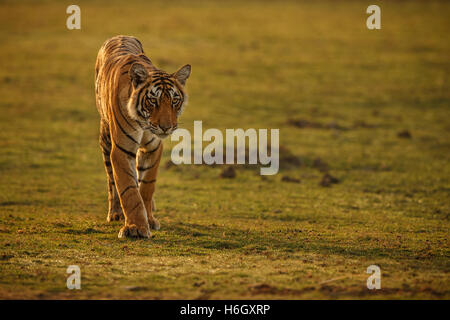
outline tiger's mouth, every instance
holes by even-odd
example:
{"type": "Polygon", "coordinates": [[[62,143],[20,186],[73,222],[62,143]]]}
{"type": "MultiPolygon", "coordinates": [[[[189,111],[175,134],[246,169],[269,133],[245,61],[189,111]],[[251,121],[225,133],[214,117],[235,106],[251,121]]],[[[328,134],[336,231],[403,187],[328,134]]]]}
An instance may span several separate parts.
{"type": "Polygon", "coordinates": [[[164,131],[154,125],[150,123],[145,129],[148,130],[154,135],[161,139],[164,139],[170,136],[178,127],[177,125],[176,125],[168,130],[166,130],[164,131]]]}
{"type": "Polygon", "coordinates": [[[163,139],[167,138],[172,133],[172,129],[170,132],[163,133],[165,132],[161,132],[161,130],[154,130],[154,129],[150,127],[148,128],[147,128],[152,134],[156,136],[160,139],[162,140],[163,139]]]}
{"type": "Polygon", "coordinates": [[[157,137],[161,139],[161,140],[166,138],[171,135],[169,134],[171,133],[158,134],[160,133],[154,133],[157,137]]]}

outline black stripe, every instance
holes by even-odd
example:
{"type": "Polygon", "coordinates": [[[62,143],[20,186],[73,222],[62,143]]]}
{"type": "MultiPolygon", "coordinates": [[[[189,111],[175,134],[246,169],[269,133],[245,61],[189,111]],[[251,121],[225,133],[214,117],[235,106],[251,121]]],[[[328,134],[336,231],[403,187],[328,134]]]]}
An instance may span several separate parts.
{"type": "MultiPolygon", "coordinates": [[[[138,104],[140,101],[140,97],[143,91],[147,89],[148,85],[146,86],[145,86],[138,92],[136,100],[138,104]]],[[[137,104],[135,107],[137,108],[137,104]]]]}
{"type": "Polygon", "coordinates": [[[102,133],[100,137],[100,141],[99,142],[101,147],[105,149],[109,149],[109,148],[111,144],[109,137],[110,136],[103,133],[102,133]]]}
{"type": "Polygon", "coordinates": [[[105,145],[103,146],[108,147],[110,145],[110,141],[109,137],[105,137],[104,136],[100,137],[100,145],[105,145]]]}
{"type": "Polygon", "coordinates": [[[145,60],[150,63],[151,63],[151,61],[147,56],[143,55],[139,56],[144,60],[145,60]]]}
{"type": "Polygon", "coordinates": [[[132,178],[136,185],[138,184],[136,180],[136,177],[132,172],[128,171],[123,171],[123,172],[131,177],[132,177],[132,178]]]}
{"type": "Polygon", "coordinates": [[[122,67],[126,66],[133,63],[134,62],[136,61],[133,60],[131,60],[122,65],[122,67]]]}
{"type": "Polygon", "coordinates": [[[164,81],[160,78],[156,79],[153,83],[153,86],[157,87],[161,85],[162,84],[164,84],[164,81]]]}
{"type": "Polygon", "coordinates": [[[160,87],[156,87],[155,91],[156,89],[155,94],[158,94],[158,92],[164,90],[160,87]]]}
{"type": "Polygon", "coordinates": [[[166,97],[171,98],[171,96],[169,92],[170,91],[165,90],[167,91],[163,92],[163,95],[168,96],[166,97]]]}
{"type": "Polygon", "coordinates": [[[107,166],[111,166],[111,162],[109,161],[104,161],[104,164],[107,166]]]}
{"type": "Polygon", "coordinates": [[[137,122],[139,126],[143,129],[144,129],[144,128],[140,122],[136,120],[135,119],[136,124],[137,122]]]}
{"type": "Polygon", "coordinates": [[[140,98],[141,94],[144,89],[146,89],[146,87],[145,87],[141,89],[138,94],[136,100],[135,108],[136,110],[142,118],[145,118],[141,112],[142,111],[138,109],[138,105],[139,105],[141,99],[140,98]]]}
{"type": "Polygon", "coordinates": [[[156,163],[155,163],[151,165],[146,167],[139,167],[138,165],[137,170],[140,171],[145,171],[154,167],[156,163]]]}
{"type": "Polygon", "coordinates": [[[155,137],[151,137],[153,138],[147,142],[144,146],[146,146],[152,142],[154,141],[155,137]]]}
{"type": "Polygon", "coordinates": [[[143,96],[142,97],[140,102],[141,108],[144,108],[148,111],[147,107],[145,106],[144,101],[147,97],[146,97],[147,95],[147,94],[143,96]]]}
{"type": "Polygon", "coordinates": [[[174,83],[167,79],[158,79],[154,82],[154,86],[161,86],[159,85],[173,87],[174,85],[174,83]]]}
{"type": "Polygon", "coordinates": [[[113,113],[114,118],[116,121],[116,123],[124,135],[127,137],[136,144],[139,144],[136,140],[125,131],[120,124],[114,112],[113,113]]]}
{"type": "Polygon", "coordinates": [[[135,40],[138,44],[143,54],[142,47],[142,43],[140,42],[141,41],[136,38],[133,38],[133,40],[135,40]]]}
{"type": "Polygon", "coordinates": [[[109,146],[105,146],[101,144],[100,147],[101,145],[103,155],[107,158],[110,156],[110,144],[109,146]]]}
{"type": "Polygon", "coordinates": [[[136,130],[133,125],[131,125],[122,112],[122,110],[119,106],[118,110],[119,108],[119,113],[120,113],[122,117],[131,128],[133,128],[133,130],[136,130]]]}
{"type": "Polygon", "coordinates": [[[123,196],[126,192],[132,188],[137,188],[136,186],[132,185],[131,185],[127,187],[120,193],[120,197],[124,197],[123,196]]]}
{"type": "Polygon", "coordinates": [[[140,180],[138,181],[145,184],[149,183],[153,183],[156,182],[156,179],[152,179],[154,180],[140,180]]]}
{"type": "Polygon", "coordinates": [[[114,145],[120,150],[129,156],[129,157],[136,158],[136,154],[125,149],[120,146],[114,142],[114,145]]]}
{"type": "Polygon", "coordinates": [[[160,147],[161,143],[161,141],[160,141],[156,148],[152,149],[154,150],[145,151],[144,154],[150,154],[154,152],[160,147]]]}

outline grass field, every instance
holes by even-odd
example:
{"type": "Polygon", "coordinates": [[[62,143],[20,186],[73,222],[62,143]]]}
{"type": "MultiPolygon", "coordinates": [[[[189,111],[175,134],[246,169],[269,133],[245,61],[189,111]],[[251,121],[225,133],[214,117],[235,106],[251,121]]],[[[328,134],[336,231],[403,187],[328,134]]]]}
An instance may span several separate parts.
{"type": "Polygon", "coordinates": [[[450,58],[450,3],[426,1],[381,1],[382,30],[369,31],[365,26],[367,1],[268,2],[216,1],[124,2],[76,1],[81,8],[82,30],[66,29],[66,2],[1,1],[0,12],[0,298],[63,299],[81,298],[194,299],[317,299],[450,298],[449,256],[450,172],[450,58]],[[278,175],[261,178],[257,167],[236,167],[236,178],[220,178],[224,166],[169,166],[171,142],[167,140],[156,191],[157,216],[163,227],[148,240],[120,240],[116,237],[122,223],[107,223],[107,185],[98,141],[99,119],[94,100],[94,64],[98,49],[107,38],[119,34],[135,35],[142,41],[145,51],[157,66],[171,72],[188,62],[194,68],[187,85],[191,100],[181,120],[183,127],[192,129],[194,120],[203,120],[203,128],[280,128],[281,170],[278,175]],[[366,289],[366,268],[374,263],[382,269],[381,290],[366,289]],[[70,265],[80,265],[82,290],[66,289],[66,268],[70,265]],[[340,182],[325,187],[321,182],[326,171],[340,182]]]}

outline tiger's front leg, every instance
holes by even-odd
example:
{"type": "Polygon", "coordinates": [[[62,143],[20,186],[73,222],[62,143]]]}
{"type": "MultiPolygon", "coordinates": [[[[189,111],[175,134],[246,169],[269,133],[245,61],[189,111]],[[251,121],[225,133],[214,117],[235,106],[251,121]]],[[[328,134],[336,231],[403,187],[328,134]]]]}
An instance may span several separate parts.
{"type": "Polygon", "coordinates": [[[119,232],[118,236],[119,238],[128,237],[139,237],[150,238],[150,233],[146,209],[142,198],[138,188],[137,174],[135,168],[136,159],[135,150],[126,149],[118,144],[113,143],[111,154],[111,161],[113,169],[114,178],[125,218],[125,224],[119,232]]]}
{"type": "Polygon", "coordinates": [[[153,229],[158,230],[160,229],[160,224],[153,214],[153,195],[155,190],[156,178],[160,161],[162,155],[163,145],[161,140],[155,137],[151,137],[145,144],[144,143],[138,151],[137,158],[137,168],[139,176],[139,191],[142,197],[146,209],[149,226],[153,229]]]}

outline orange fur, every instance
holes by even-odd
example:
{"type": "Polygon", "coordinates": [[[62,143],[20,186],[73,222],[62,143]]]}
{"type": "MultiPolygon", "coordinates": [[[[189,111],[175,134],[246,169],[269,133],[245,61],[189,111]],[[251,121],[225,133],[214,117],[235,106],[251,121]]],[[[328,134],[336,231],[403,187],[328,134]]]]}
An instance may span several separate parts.
{"type": "Polygon", "coordinates": [[[163,147],[162,140],[173,132],[177,127],[177,120],[187,99],[184,89],[185,81],[189,77],[191,68],[187,64],[173,74],[169,74],[155,67],[144,53],[141,43],[135,37],[117,36],[106,41],[99,51],[95,68],[95,82],[96,102],[100,117],[100,143],[108,179],[108,194],[109,204],[108,221],[118,220],[124,215],[125,223],[119,232],[119,237],[150,237],[150,228],[159,229],[159,223],[153,215],[155,184],[163,147]]]}

